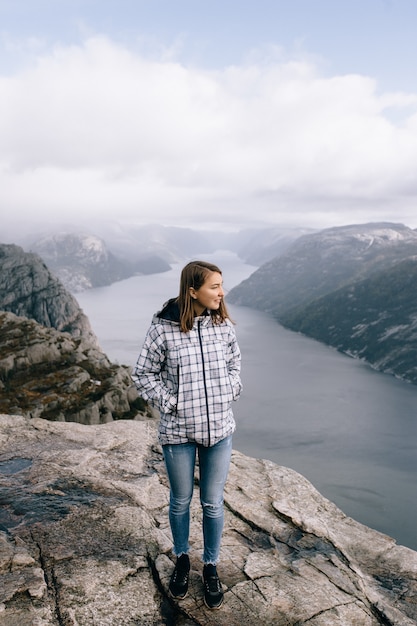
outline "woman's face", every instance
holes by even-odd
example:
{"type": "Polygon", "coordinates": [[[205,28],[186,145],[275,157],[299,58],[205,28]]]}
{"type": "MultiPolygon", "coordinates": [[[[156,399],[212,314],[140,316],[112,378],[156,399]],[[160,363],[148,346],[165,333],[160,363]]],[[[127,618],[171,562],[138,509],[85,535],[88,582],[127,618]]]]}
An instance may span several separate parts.
{"type": "Polygon", "coordinates": [[[222,275],[217,272],[210,272],[202,286],[197,290],[190,288],[190,293],[193,300],[195,314],[199,315],[203,313],[205,309],[216,310],[219,308],[221,301],[224,296],[222,275]]]}

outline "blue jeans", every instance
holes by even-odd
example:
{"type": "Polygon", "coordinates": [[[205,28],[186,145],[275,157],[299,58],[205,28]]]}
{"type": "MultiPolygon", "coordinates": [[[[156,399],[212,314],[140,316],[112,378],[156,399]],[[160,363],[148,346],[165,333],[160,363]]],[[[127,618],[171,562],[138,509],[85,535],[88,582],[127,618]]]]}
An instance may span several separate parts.
{"type": "Polygon", "coordinates": [[[174,544],[174,554],[178,556],[189,551],[190,505],[193,493],[194,481],[194,470],[197,452],[199,460],[199,472],[200,500],[203,512],[203,534],[204,542],[203,563],[217,564],[219,558],[220,546],[224,520],[223,499],[223,492],[228,473],[232,449],[232,435],[209,447],[205,447],[195,443],[168,445],[163,445],[163,452],[170,485],[170,497],[169,518],[174,544]]]}

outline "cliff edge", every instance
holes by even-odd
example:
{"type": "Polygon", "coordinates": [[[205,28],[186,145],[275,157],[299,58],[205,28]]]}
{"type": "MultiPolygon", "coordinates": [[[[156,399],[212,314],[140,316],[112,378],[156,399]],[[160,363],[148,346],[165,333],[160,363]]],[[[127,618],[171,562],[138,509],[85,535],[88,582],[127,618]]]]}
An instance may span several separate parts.
{"type": "Polygon", "coordinates": [[[234,452],[225,495],[225,527],[219,570],[225,589],[225,605],[218,611],[211,611],[204,606],[201,579],[201,520],[197,489],[194,497],[191,524],[192,566],[190,592],[186,599],[176,603],[168,598],[167,587],[173,564],[167,507],[169,492],[160,448],[157,442],[155,421],[122,421],[90,426],[3,414],[0,418],[0,625],[5,626],[89,626],[170,625],[279,626],[376,626],[411,626],[417,624],[417,553],[345,516],[336,506],[320,495],[308,481],[292,470],[234,452]]]}
{"type": "Polygon", "coordinates": [[[87,317],[81,309],[73,295],[68,292],[58,278],[52,274],[41,259],[36,254],[28,253],[18,246],[11,244],[0,244],[0,310],[11,312],[19,316],[34,320],[42,326],[71,334],[75,338],[82,337],[98,347],[99,343],[87,317]]]}

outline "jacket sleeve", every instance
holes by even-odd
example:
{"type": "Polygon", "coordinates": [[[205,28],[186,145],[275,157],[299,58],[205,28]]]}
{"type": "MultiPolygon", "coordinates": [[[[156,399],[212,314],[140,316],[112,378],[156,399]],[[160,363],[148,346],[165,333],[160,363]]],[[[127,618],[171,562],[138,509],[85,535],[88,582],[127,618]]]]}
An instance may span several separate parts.
{"type": "Polygon", "coordinates": [[[140,396],[162,412],[169,413],[175,410],[176,406],[176,397],[173,391],[168,388],[164,383],[161,377],[161,372],[164,366],[166,355],[166,351],[164,337],[163,333],[157,325],[152,325],[148,332],[132,374],[132,379],[138,390],[140,396]]]}
{"type": "Polygon", "coordinates": [[[242,388],[242,384],[240,376],[241,364],[241,354],[234,328],[230,326],[229,351],[227,365],[233,391],[233,399],[237,400],[240,396],[242,388]]]}

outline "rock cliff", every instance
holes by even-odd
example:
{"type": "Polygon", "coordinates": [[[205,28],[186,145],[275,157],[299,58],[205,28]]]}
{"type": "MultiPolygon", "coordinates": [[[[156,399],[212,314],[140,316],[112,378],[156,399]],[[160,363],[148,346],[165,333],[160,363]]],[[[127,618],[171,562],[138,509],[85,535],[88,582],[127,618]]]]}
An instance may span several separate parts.
{"type": "Polygon", "coordinates": [[[177,603],[168,598],[167,587],[173,563],[167,511],[168,487],[154,421],[119,421],[93,426],[64,423],[6,415],[0,417],[0,474],[1,498],[0,519],[0,622],[2,626],[127,626],[140,625],[271,626],[411,626],[417,624],[417,553],[347,517],[299,474],[267,461],[252,459],[234,451],[225,496],[225,528],[219,569],[225,589],[225,604],[219,611],[208,611],[203,603],[201,579],[201,519],[197,492],[192,503],[191,540],[191,583],[188,597],[177,603]]]}
{"type": "Polygon", "coordinates": [[[52,328],[45,328],[33,320],[22,318],[10,313],[0,311],[0,412],[10,414],[14,413],[31,417],[40,417],[56,421],[74,421],[86,424],[102,423],[116,419],[138,418],[151,415],[147,405],[138,395],[131,381],[129,368],[111,363],[103,352],[94,344],[82,337],[73,338],[70,334],[59,332],[52,328]]]}
{"type": "Polygon", "coordinates": [[[59,280],[53,276],[44,263],[36,254],[28,253],[18,246],[11,244],[0,244],[0,310],[14,312],[16,315],[33,319],[43,326],[54,328],[60,331],[69,333],[75,337],[83,337],[98,346],[98,341],[91,328],[90,322],[79,306],[75,298],[67,291],[59,280]]]}
{"type": "Polygon", "coordinates": [[[378,370],[417,384],[416,336],[417,296],[413,288],[417,274],[417,231],[400,224],[372,223],[331,228],[298,238],[284,253],[263,265],[228,294],[228,301],[269,312],[284,326],[328,344],[349,355],[363,359],[378,370]]]}
{"type": "Polygon", "coordinates": [[[87,424],[101,423],[117,419],[140,418],[149,417],[151,413],[145,402],[138,395],[131,380],[129,368],[112,363],[102,351],[86,317],[73,297],[49,271],[36,255],[24,253],[20,247],[2,245],[0,249],[0,310],[0,349],[0,412],[48,419],[56,421],[74,421],[87,424]]]}
{"type": "Polygon", "coordinates": [[[294,309],[281,317],[281,324],[295,331],[303,333],[354,357],[362,359],[378,370],[393,375],[417,385],[417,295],[415,288],[417,281],[417,255],[416,255],[368,278],[339,289],[308,304],[294,309]]]}

